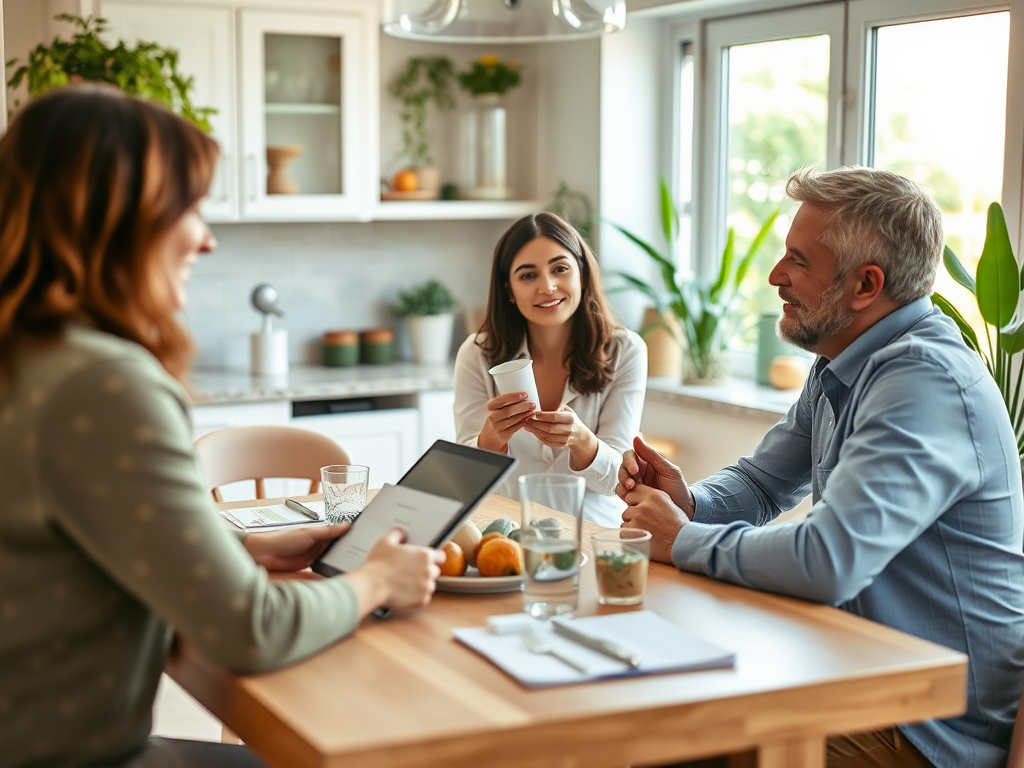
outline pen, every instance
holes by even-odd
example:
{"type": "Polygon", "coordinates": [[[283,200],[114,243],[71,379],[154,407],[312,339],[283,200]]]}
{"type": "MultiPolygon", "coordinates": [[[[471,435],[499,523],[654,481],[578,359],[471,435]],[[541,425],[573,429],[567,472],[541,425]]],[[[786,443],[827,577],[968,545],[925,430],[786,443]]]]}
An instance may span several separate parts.
{"type": "Polygon", "coordinates": [[[313,520],[320,521],[320,517],[314,512],[300,503],[292,499],[285,499],[285,505],[289,508],[300,513],[313,520]]]}
{"type": "Polygon", "coordinates": [[[641,662],[640,657],[636,654],[623,647],[612,642],[589,636],[568,625],[557,620],[552,620],[551,624],[555,632],[577,643],[623,662],[633,668],[637,667],[641,662]]]}

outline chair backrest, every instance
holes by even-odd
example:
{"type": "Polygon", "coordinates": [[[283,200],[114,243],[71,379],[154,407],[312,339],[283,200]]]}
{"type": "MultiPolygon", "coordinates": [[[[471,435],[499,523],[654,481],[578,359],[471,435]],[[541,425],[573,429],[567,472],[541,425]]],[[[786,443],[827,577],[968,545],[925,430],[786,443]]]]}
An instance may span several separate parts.
{"type": "Polygon", "coordinates": [[[311,483],[309,493],[318,493],[320,482],[320,467],[333,464],[350,464],[351,460],[346,450],[329,437],[309,430],[286,426],[247,426],[221,429],[203,435],[197,439],[194,446],[199,466],[207,487],[218,502],[223,500],[218,488],[231,483],[246,480],[255,480],[257,499],[266,498],[264,483],[265,478],[287,478],[308,479],[311,483]]]}
{"type": "Polygon", "coordinates": [[[1024,692],[1023,692],[1019,703],[1006,768],[1024,768],[1024,692]]]}

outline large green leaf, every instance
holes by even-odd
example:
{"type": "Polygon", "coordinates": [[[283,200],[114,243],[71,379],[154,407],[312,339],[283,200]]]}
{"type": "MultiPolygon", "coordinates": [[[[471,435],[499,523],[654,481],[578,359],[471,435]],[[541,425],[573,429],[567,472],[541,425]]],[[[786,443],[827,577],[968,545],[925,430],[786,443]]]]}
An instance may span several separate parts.
{"type": "Polygon", "coordinates": [[[1003,351],[1009,355],[1014,355],[1024,350],[1024,321],[1018,321],[1012,326],[1005,328],[1000,334],[1000,343],[1003,351]]]}
{"type": "Polygon", "coordinates": [[[660,180],[660,208],[662,228],[665,239],[671,251],[679,229],[679,222],[678,213],[672,198],[671,191],[666,181],[663,176],[660,180]]]}
{"type": "Polygon", "coordinates": [[[982,354],[976,333],[953,305],[939,293],[933,293],[931,298],[934,305],[938,307],[942,312],[955,321],[964,339],[965,343],[980,354],[982,354]]]}
{"type": "MultiPolygon", "coordinates": [[[[969,290],[972,294],[976,294],[976,288],[975,281],[966,270],[952,250],[948,246],[944,246],[943,255],[943,262],[947,271],[956,282],[969,290]]],[[[1022,281],[1024,281],[1024,276],[1021,277],[1022,281]]]]}
{"type": "Polygon", "coordinates": [[[734,257],[735,237],[735,232],[734,228],[730,227],[727,234],[726,242],[720,262],[719,274],[709,290],[708,295],[709,300],[713,302],[717,300],[722,290],[726,285],[731,274],[734,257]]]}
{"type": "Polygon", "coordinates": [[[977,300],[983,319],[997,328],[1002,328],[1010,322],[1015,312],[1020,294],[1020,284],[1019,269],[1014,256],[1001,206],[997,202],[989,205],[986,238],[977,271],[977,300]]]}
{"type": "Polygon", "coordinates": [[[780,214],[780,209],[776,209],[764,223],[752,242],[746,254],[740,262],[737,268],[734,283],[734,288],[738,289],[757,255],[771,231],[774,224],[780,214]]]}

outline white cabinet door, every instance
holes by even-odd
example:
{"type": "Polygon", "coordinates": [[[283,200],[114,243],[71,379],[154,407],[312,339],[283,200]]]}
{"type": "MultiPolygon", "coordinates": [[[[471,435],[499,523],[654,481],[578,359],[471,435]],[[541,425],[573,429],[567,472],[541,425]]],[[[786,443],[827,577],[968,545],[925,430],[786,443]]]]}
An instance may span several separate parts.
{"type": "Polygon", "coordinates": [[[291,425],[320,432],[333,438],[347,450],[353,463],[369,466],[369,487],[378,489],[385,483],[395,483],[412,465],[420,455],[419,446],[418,411],[413,408],[399,408],[344,414],[321,415],[292,418],[291,425]]]}
{"type": "Polygon", "coordinates": [[[118,0],[102,0],[100,13],[109,23],[108,36],[113,40],[157,42],[161,45],[177,49],[179,53],[178,71],[194,79],[193,104],[198,107],[214,107],[218,112],[209,118],[213,128],[212,136],[219,142],[221,152],[208,197],[203,206],[203,214],[211,221],[235,220],[238,214],[237,133],[234,102],[235,98],[234,36],[231,10],[227,8],[195,6],[186,3],[148,4],[118,0]]]}
{"type": "Polygon", "coordinates": [[[373,129],[377,101],[372,92],[377,79],[377,32],[370,12],[307,13],[241,10],[239,24],[241,135],[243,156],[242,215],[244,219],[265,220],[302,219],[367,219],[373,195],[377,189],[377,134],[373,129]]]}
{"type": "Polygon", "coordinates": [[[421,453],[425,452],[438,439],[456,442],[456,432],[454,420],[454,404],[455,396],[453,390],[421,392],[418,396],[418,406],[420,417],[421,453]]]}

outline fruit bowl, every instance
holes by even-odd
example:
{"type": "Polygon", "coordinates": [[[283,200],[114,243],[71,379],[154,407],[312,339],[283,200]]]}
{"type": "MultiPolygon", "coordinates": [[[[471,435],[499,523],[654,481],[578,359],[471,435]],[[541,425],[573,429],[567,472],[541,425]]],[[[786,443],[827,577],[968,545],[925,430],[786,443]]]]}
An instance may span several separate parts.
{"type": "MultiPolygon", "coordinates": [[[[491,577],[481,577],[475,567],[470,567],[464,576],[459,577],[451,576],[440,576],[437,582],[437,591],[442,592],[470,594],[490,594],[516,591],[520,591],[523,576],[519,575],[491,577]]],[[[587,553],[582,553],[581,567],[588,561],[587,553]]]]}

